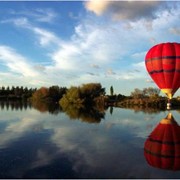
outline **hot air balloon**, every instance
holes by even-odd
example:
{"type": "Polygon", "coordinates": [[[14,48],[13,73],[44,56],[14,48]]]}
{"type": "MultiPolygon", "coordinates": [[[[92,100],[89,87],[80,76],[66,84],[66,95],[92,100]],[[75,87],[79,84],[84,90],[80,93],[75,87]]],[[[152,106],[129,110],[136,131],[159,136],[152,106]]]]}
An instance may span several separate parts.
{"type": "Polygon", "coordinates": [[[173,96],[180,86],[180,44],[178,43],[173,43],[167,42],[169,43],[164,43],[158,44],[152,47],[147,53],[145,58],[145,62],[146,68],[151,77],[164,94],[165,93],[170,100],[173,96]]]}
{"type": "Polygon", "coordinates": [[[146,141],[144,145],[144,155],[148,164],[154,167],[163,169],[174,170],[180,170],[180,127],[174,119],[171,113],[169,113],[166,118],[162,119],[150,135],[146,141]]]}

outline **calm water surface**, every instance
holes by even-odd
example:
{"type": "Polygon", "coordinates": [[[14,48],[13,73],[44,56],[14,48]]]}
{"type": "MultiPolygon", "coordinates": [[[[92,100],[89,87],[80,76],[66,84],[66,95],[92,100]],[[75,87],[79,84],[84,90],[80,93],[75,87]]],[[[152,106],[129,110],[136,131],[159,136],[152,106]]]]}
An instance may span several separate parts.
{"type": "MultiPolygon", "coordinates": [[[[94,116],[87,113],[83,114],[72,110],[67,113],[60,111],[47,111],[43,108],[39,111],[30,106],[18,106],[0,106],[0,178],[180,178],[180,171],[166,170],[149,165],[144,154],[144,144],[150,134],[163,117],[164,119],[168,113],[167,111],[152,113],[118,108],[109,109],[99,114],[94,112],[94,116]]],[[[174,110],[172,113],[177,123],[180,124],[180,112],[174,110]]]]}

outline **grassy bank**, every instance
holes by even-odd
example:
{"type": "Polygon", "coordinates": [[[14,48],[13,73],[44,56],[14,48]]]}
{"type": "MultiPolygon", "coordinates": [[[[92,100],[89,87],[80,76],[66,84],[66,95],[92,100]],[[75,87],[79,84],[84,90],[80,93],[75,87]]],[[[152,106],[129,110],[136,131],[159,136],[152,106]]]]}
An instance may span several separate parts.
{"type": "MultiPolygon", "coordinates": [[[[167,102],[168,102],[167,98],[163,97],[158,97],[160,98],[154,98],[156,99],[150,98],[141,98],[135,99],[131,98],[127,98],[121,101],[117,102],[116,101],[116,106],[119,107],[132,107],[132,108],[136,106],[136,107],[149,108],[156,108],[163,109],[167,107],[167,102]]],[[[180,107],[180,101],[178,99],[174,98],[171,101],[172,107],[180,107]]]]}

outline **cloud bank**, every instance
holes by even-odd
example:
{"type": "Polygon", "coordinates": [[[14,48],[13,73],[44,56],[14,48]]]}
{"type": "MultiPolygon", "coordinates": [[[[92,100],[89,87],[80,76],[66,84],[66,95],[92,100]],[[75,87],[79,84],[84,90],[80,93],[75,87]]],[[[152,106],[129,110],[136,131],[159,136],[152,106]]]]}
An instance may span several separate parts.
{"type": "Polygon", "coordinates": [[[97,0],[93,0],[85,3],[85,6],[87,10],[91,11],[97,15],[102,15],[107,14],[111,16],[114,20],[136,20],[142,18],[146,18],[151,19],[155,18],[156,14],[156,11],[165,3],[161,1],[105,1],[97,0]]]}
{"type": "Polygon", "coordinates": [[[78,85],[89,82],[101,82],[102,86],[109,88],[113,83],[116,89],[120,89],[123,93],[127,93],[127,88],[130,92],[133,87],[133,83],[140,88],[147,85],[146,80],[148,76],[143,65],[145,54],[150,47],[161,42],[172,41],[176,41],[180,40],[179,35],[180,33],[178,24],[180,15],[179,6],[167,5],[167,2],[145,1],[132,1],[128,2],[120,1],[95,1],[88,1],[83,4],[86,9],[84,16],[78,19],[73,27],[71,36],[65,38],[58,30],[63,27],[63,22],[55,21],[60,19],[56,8],[46,9],[43,13],[42,9],[37,9],[26,11],[12,12],[7,16],[0,17],[0,24],[8,29],[12,35],[16,31],[18,39],[18,34],[27,41],[20,41],[27,44],[4,43],[0,41],[0,57],[1,69],[4,69],[0,73],[0,83],[7,86],[17,82],[23,85],[32,85],[43,86],[58,85],[68,87],[72,85],[78,85]],[[22,50],[20,46],[24,47],[28,44],[30,48],[27,56],[22,50]],[[127,84],[127,86],[120,87],[122,84],[127,84]]]}

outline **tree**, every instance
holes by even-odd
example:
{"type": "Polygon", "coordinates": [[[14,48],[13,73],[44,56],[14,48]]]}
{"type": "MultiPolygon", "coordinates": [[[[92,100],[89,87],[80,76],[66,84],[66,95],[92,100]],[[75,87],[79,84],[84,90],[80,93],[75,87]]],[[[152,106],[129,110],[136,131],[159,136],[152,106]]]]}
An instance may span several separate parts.
{"type": "Polygon", "coordinates": [[[58,101],[59,99],[59,86],[51,86],[49,89],[49,95],[54,101],[58,101]]]}
{"type": "Polygon", "coordinates": [[[6,89],[7,94],[11,93],[10,92],[10,89],[8,85],[6,89]]]}
{"type": "Polygon", "coordinates": [[[51,86],[49,89],[49,96],[52,100],[56,102],[60,100],[62,97],[64,93],[65,95],[65,93],[67,89],[68,88],[62,87],[60,89],[60,87],[56,85],[57,86],[51,86]]]}
{"type": "Polygon", "coordinates": [[[90,100],[94,99],[94,98],[99,96],[105,94],[105,89],[103,88],[102,87],[100,83],[86,83],[88,84],[83,84],[80,88],[81,97],[87,99],[92,99],[90,100]]]}
{"type": "Polygon", "coordinates": [[[131,91],[131,96],[134,98],[140,98],[144,97],[144,92],[141,90],[137,88],[136,87],[132,93],[131,91]]]}
{"type": "Polygon", "coordinates": [[[102,87],[100,83],[90,83],[86,84],[81,85],[83,86],[76,87],[74,86],[67,90],[66,94],[64,94],[60,101],[60,105],[63,106],[67,106],[69,104],[87,105],[91,105],[96,102],[95,101],[96,97],[98,97],[105,94],[105,89],[103,88],[102,87]]]}
{"type": "Polygon", "coordinates": [[[136,99],[141,98],[148,97],[153,98],[157,98],[159,96],[160,90],[157,88],[149,87],[147,88],[143,88],[145,89],[141,90],[137,88],[136,87],[132,93],[131,91],[131,96],[134,98],[138,98],[136,99]]]}
{"type": "Polygon", "coordinates": [[[4,96],[5,94],[5,87],[3,85],[1,88],[1,95],[4,96]]]}
{"type": "Polygon", "coordinates": [[[144,87],[143,92],[145,95],[151,97],[149,98],[154,98],[159,96],[160,90],[161,89],[150,87],[146,88],[145,89],[144,87]]]}
{"type": "Polygon", "coordinates": [[[41,88],[34,92],[32,96],[32,99],[36,101],[37,100],[45,100],[45,98],[47,98],[49,94],[49,92],[48,88],[45,87],[41,87],[41,88]]]}
{"type": "Polygon", "coordinates": [[[110,93],[112,97],[114,93],[114,91],[113,86],[110,87],[110,93]]]}
{"type": "Polygon", "coordinates": [[[60,100],[60,105],[64,107],[66,107],[70,104],[81,104],[83,103],[83,99],[80,99],[80,91],[79,87],[75,87],[74,86],[70,87],[60,100]]]}

